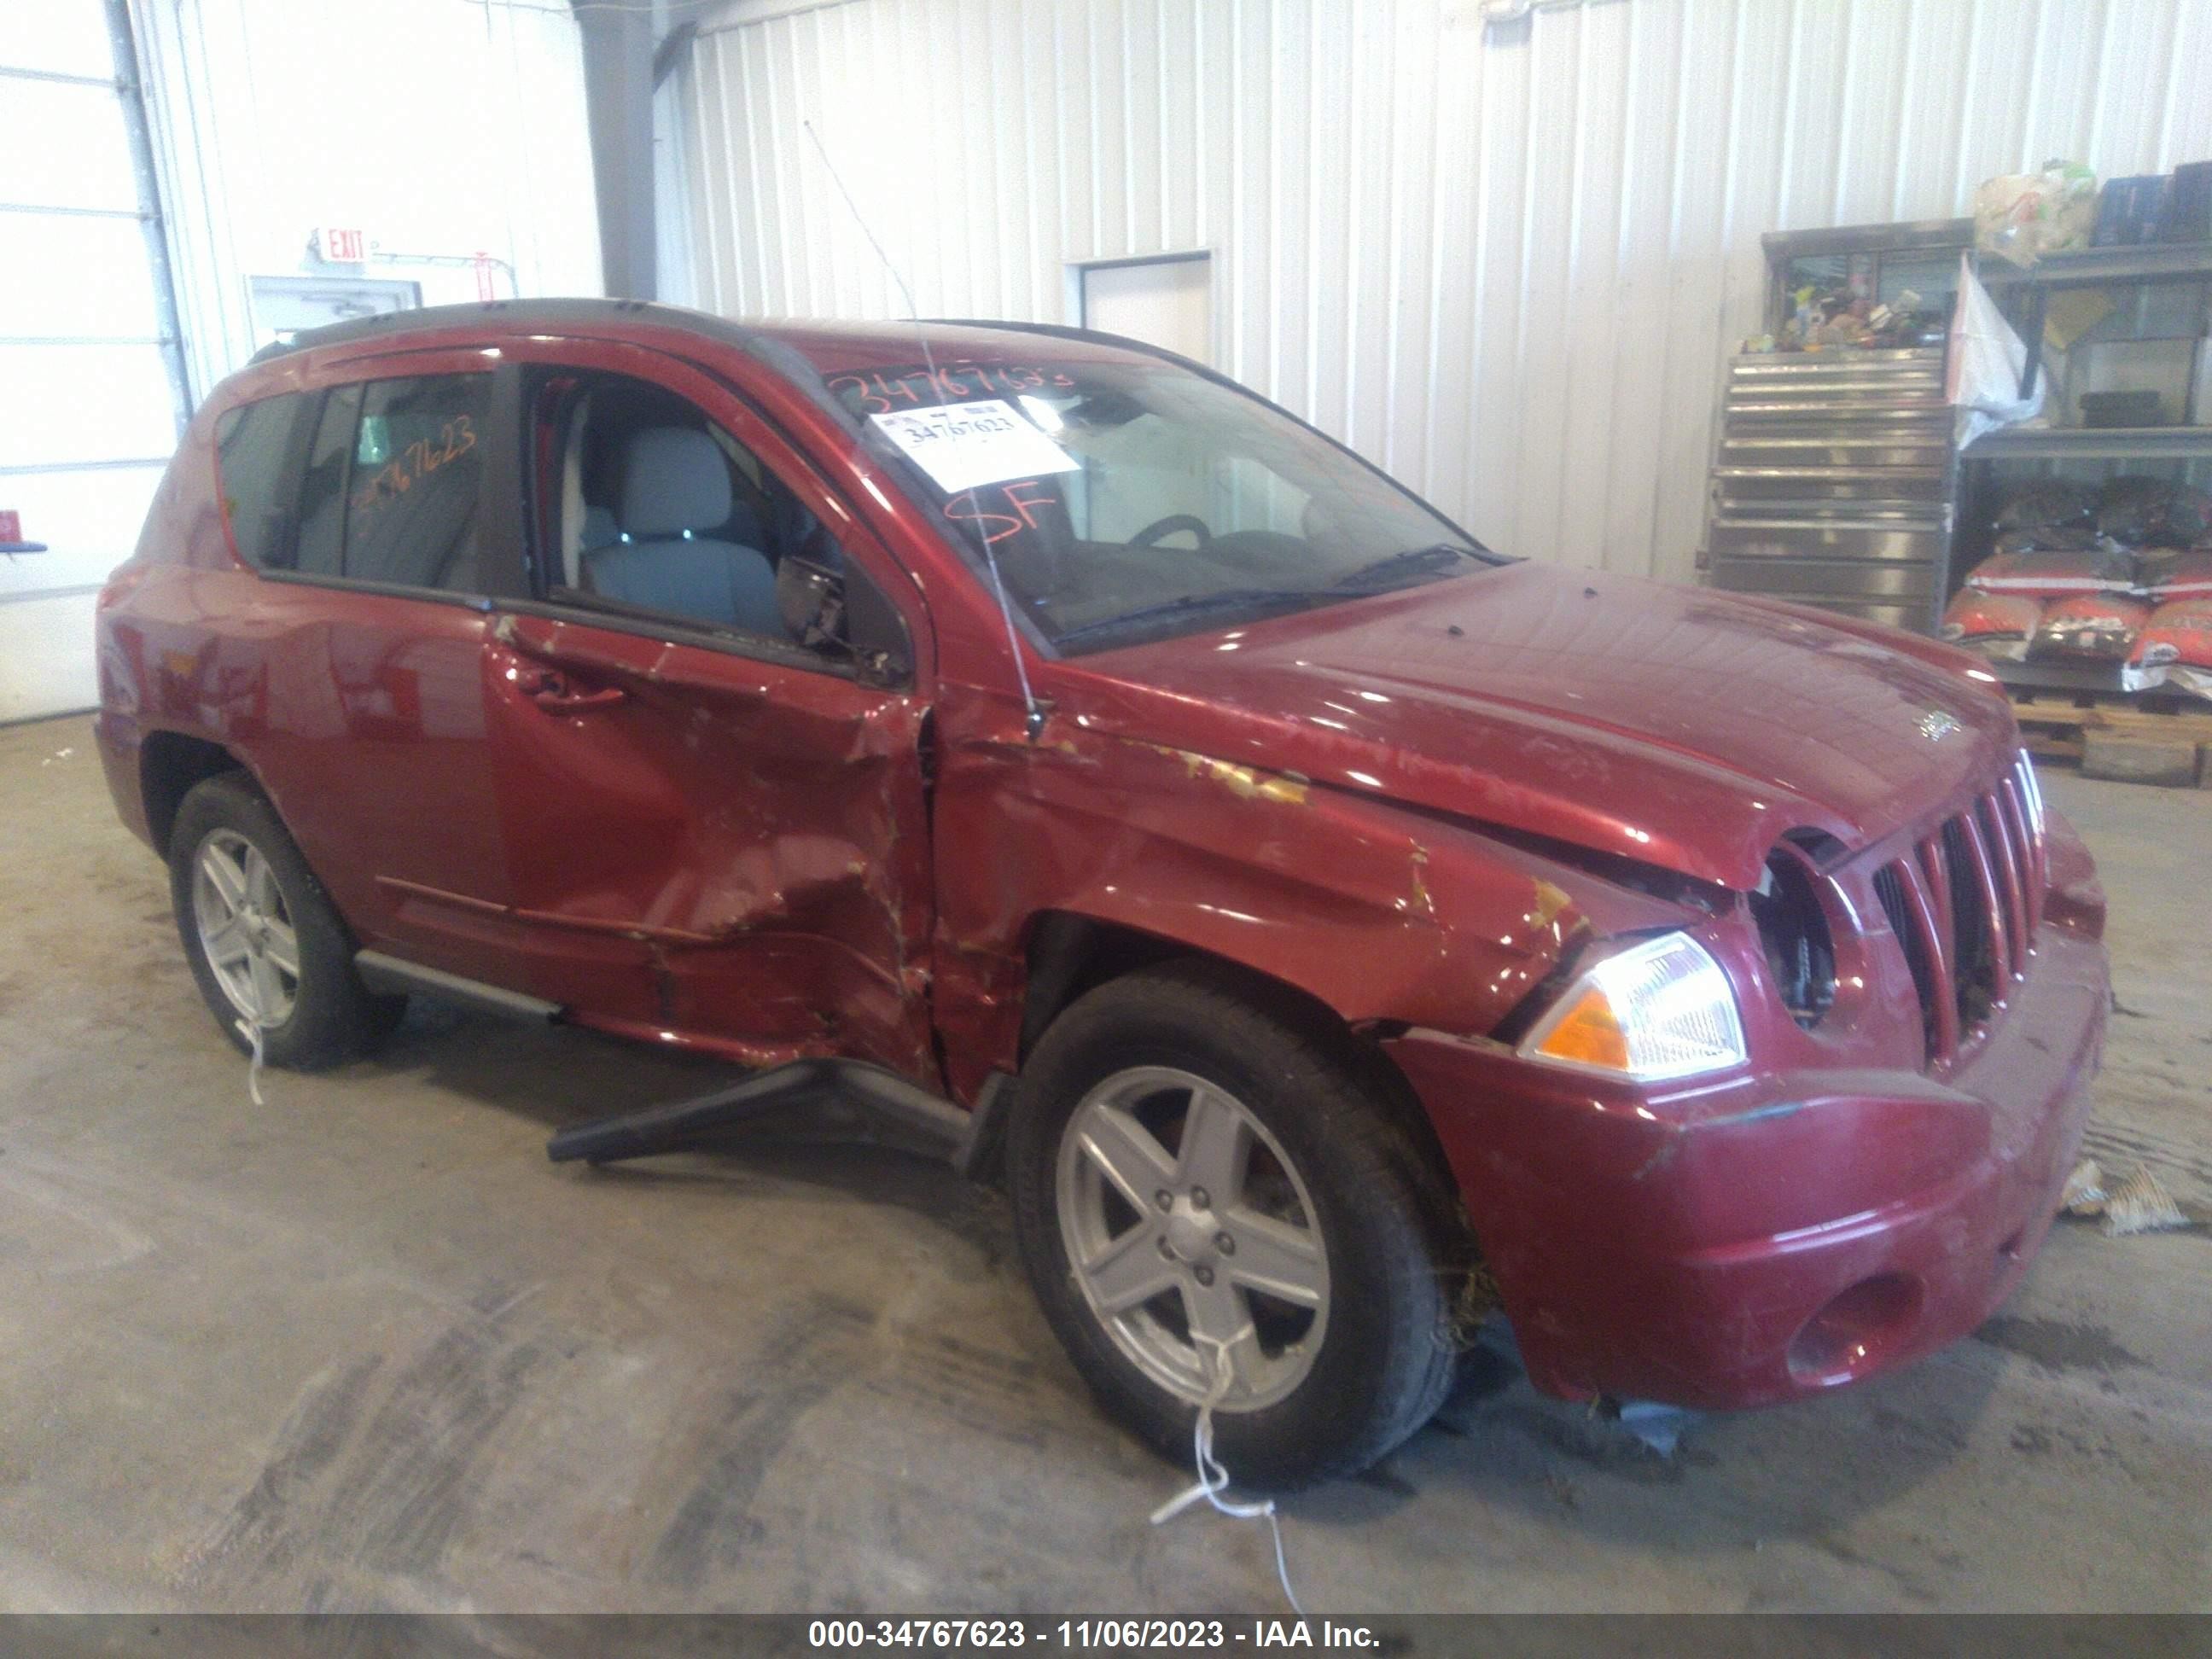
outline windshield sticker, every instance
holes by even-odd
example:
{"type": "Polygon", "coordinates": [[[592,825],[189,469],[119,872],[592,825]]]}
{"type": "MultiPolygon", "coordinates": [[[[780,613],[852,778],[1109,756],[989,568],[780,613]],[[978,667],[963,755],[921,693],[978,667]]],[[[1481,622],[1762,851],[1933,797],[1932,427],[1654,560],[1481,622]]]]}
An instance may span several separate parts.
{"type": "Polygon", "coordinates": [[[981,485],[1079,470],[1080,464],[1002,398],[959,404],[870,415],[869,419],[945,491],[951,495],[981,485]]]}

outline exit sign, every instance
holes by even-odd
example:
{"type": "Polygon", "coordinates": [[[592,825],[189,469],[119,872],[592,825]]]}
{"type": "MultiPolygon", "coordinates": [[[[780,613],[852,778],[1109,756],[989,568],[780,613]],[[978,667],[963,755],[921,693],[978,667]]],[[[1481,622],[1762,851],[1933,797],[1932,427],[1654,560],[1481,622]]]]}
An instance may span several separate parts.
{"type": "Polygon", "coordinates": [[[368,258],[368,240],[365,230],[356,228],[323,228],[318,233],[322,259],[331,263],[362,263],[368,258]]]}
{"type": "Polygon", "coordinates": [[[19,511],[11,509],[0,509],[0,544],[21,543],[23,539],[19,511]]]}

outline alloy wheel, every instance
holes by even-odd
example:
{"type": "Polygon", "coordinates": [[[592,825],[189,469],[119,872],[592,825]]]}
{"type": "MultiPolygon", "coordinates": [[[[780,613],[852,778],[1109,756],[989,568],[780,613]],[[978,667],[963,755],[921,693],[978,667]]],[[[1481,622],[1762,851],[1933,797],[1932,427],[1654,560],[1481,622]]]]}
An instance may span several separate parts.
{"type": "Polygon", "coordinates": [[[289,910],[270,862],[252,843],[234,830],[214,830],[202,841],[194,858],[191,893],[198,941],[217,984],[238,1014],[264,1029],[282,1025],[290,1017],[297,999],[300,978],[299,945],[289,910]]]}
{"type": "Polygon", "coordinates": [[[1219,1389],[1218,1410],[1255,1411],[1287,1397],[1310,1371],[1326,1331],[1329,1296],[1327,1251],[1304,1182],[1279,1141],[1243,1102],[1215,1083],[1175,1067],[1140,1066],[1109,1075],[1079,1101],[1061,1137],[1057,1167],[1057,1215],[1067,1260],[1091,1310],[1120,1350],[1154,1382],[1194,1403],[1219,1389]]]}

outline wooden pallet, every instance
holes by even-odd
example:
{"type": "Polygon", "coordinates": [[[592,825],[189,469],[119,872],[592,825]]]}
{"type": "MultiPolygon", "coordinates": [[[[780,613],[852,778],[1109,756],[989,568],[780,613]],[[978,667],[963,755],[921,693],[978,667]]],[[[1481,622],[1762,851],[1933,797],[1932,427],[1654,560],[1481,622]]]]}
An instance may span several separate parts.
{"type": "Polygon", "coordinates": [[[2205,776],[2206,749],[2212,744],[2212,702],[2182,693],[2155,691],[2133,695],[2008,686],[2007,690],[2029,751],[2045,759],[2082,760],[2094,734],[2100,751],[2120,756],[2129,750],[2171,751],[2177,744],[2196,750],[2197,777],[2205,776]]]}

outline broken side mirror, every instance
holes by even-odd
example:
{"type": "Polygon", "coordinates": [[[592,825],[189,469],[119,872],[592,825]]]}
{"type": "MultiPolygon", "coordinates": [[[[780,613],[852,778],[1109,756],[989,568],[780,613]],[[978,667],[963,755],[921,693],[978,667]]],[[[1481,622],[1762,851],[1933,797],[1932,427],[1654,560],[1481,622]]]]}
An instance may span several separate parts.
{"type": "Polygon", "coordinates": [[[913,670],[911,643],[903,617],[888,598],[866,574],[848,565],[842,593],[844,635],[860,669],[873,684],[884,686],[903,685],[910,679],[913,670]]]}
{"type": "Polygon", "coordinates": [[[792,637],[810,651],[851,662],[860,675],[871,684],[890,686],[905,684],[912,672],[911,646],[902,617],[872,580],[854,568],[835,546],[810,548],[806,554],[785,557],[777,570],[777,596],[782,619],[792,637]]]}

